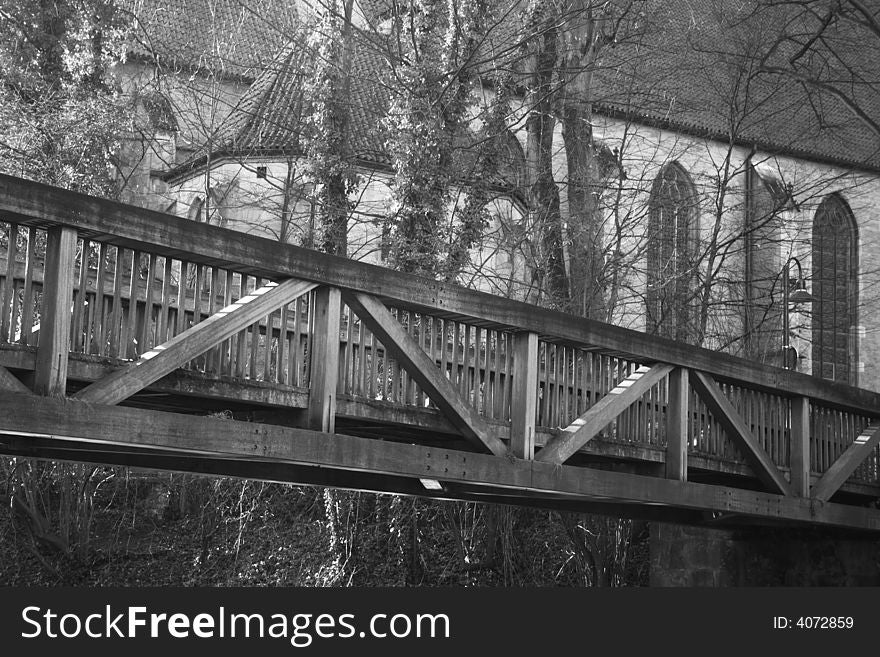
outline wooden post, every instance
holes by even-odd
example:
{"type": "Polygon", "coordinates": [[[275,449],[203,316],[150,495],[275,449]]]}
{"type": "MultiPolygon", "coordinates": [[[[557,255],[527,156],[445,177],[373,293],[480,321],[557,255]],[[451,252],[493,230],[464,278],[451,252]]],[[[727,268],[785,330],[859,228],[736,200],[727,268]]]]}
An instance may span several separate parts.
{"type": "Polygon", "coordinates": [[[56,227],[48,230],[39,343],[36,357],[34,387],[37,394],[62,398],[66,392],[67,370],[71,328],[71,308],[74,284],[74,267],[77,237],[76,229],[56,227]]]}
{"type": "Polygon", "coordinates": [[[315,291],[314,314],[311,339],[311,360],[310,393],[308,412],[308,426],[312,429],[329,433],[335,433],[336,393],[339,367],[341,297],[339,289],[326,286],[315,291]]]}
{"type": "Polygon", "coordinates": [[[528,460],[534,460],[536,412],[538,380],[538,334],[533,332],[516,333],[513,342],[514,355],[511,406],[510,451],[515,457],[528,460]]]}
{"type": "Polygon", "coordinates": [[[669,397],[667,407],[667,442],[665,472],[666,478],[687,482],[688,436],[689,400],[689,377],[687,368],[677,368],[669,374],[669,397]]]}
{"type": "Polygon", "coordinates": [[[810,410],[809,397],[796,397],[791,400],[790,465],[790,475],[792,491],[796,495],[802,497],[810,497],[810,472],[811,468],[810,459],[810,410]]]}

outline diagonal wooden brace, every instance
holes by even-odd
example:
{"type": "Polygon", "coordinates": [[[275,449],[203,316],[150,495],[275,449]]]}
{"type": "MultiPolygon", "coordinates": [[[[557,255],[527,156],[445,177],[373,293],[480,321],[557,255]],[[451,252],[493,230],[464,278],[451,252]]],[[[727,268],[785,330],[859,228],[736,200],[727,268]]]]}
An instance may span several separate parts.
{"type": "Polygon", "coordinates": [[[812,488],[811,497],[824,502],[829,500],[863,461],[868,457],[880,440],[880,422],[875,421],[865,428],[855,440],[822,476],[812,488]]]}
{"type": "Polygon", "coordinates": [[[712,378],[700,371],[692,371],[691,384],[703,400],[711,414],[721,425],[727,434],[743,452],[746,459],[760,481],[766,485],[771,492],[783,495],[791,495],[792,491],[790,485],[759,443],[737,411],[712,378]]]}
{"type": "Polygon", "coordinates": [[[8,370],[4,366],[0,365],[0,390],[29,394],[32,394],[31,390],[8,370]]]}
{"type": "Polygon", "coordinates": [[[289,279],[279,283],[270,283],[252,292],[163,344],[156,346],[133,363],[116,371],[78,392],[73,398],[94,403],[116,404],[149,385],[279,308],[315,288],[318,284],[297,279],[289,279]]]}
{"type": "Polygon", "coordinates": [[[639,399],[654,385],[660,381],[674,369],[671,365],[660,364],[652,366],[641,366],[609,392],[586,412],[550,440],[535,456],[535,460],[548,463],[562,464],[597,435],[600,431],[631,405],[639,399]]]}
{"type": "Polygon", "coordinates": [[[491,433],[489,426],[472,406],[463,400],[451,382],[440,372],[432,358],[428,356],[418,343],[392,315],[381,302],[366,294],[351,292],[343,292],[343,299],[380,341],[385,348],[392,354],[438,407],[462,433],[469,440],[479,447],[499,456],[506,455],[507,449],[503,442],[491,433]]]}

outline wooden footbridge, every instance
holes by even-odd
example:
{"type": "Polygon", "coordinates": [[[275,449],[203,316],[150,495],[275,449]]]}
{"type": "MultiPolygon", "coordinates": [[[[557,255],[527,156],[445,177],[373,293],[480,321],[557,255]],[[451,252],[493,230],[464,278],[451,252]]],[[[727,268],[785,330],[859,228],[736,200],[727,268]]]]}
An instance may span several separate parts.
{"type": "Polygon", "coordinates": [[[880,433],[880,395],[624,329],[200,223],[0,175],[0,453],[236,476],[457,499],[479,500],[692,522],[816,524],[880,532],[880,433]]]}

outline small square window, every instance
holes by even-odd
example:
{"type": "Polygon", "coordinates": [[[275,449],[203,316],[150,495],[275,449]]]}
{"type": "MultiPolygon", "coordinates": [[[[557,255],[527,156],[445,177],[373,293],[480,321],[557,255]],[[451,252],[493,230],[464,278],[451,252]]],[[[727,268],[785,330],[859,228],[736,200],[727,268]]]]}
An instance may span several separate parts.
{"type": "Polygon", "coordinates": [[[260,166],[256,167],[256,177],[259,178],[263,179],[267,178],[267,167],[265,166],[260,166]]]}

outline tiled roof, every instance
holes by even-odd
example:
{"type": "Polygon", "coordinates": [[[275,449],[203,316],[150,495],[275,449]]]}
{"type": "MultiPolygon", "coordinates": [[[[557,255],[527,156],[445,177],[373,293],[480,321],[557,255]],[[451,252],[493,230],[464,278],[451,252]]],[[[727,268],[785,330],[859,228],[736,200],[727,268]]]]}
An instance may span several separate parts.
{"type": "MultiPolygon", "coordinates": [[[[791,77],[758,71],[758,59],[768,52],[783,28],[804,42],[815,27],[791,19],[791,6],[756,6],[755,2],[726,2],[722,0],[667,0],[658,4],[653,15],[660,28],[644,42],[652,57],[633,57],[633,47],[624,47],[607,58],[609,66],[599,71],[600,106],[608,111],[723,139],[733,134],[738,142],[813,159],[828,160],[876,170],[880,168],[880,138],[861,121],[837,98],[829,93],[815,93],[791,77]],[[752,52],[747,60],[733,53],[752,52]],[[628,71],[617,62],[633,62],[628,71]]],[[[880,122],[880,42],[859,43],[845,25],[835,25],[825,33],[823,42],[834,49],[834,57],[824,57],[821,79],[832,81],[858,102],[859,108],[876,122],[880,122]]],[[[797,51],[792,42],[787,42],[764,62],[772,66],[786,63],[797,51]]]]}
{"type": "MultiPolygon", "coordinates": [[[[305,102],[303,96],[305,77],[303,66],[310,55],[300,38],[286,44],[247,90],[217,140],[218,150],[230,153],[296,153],[300,147],[299,139],[305,102]]],[[[375,54],[365,50],[360,53],[353,63],[351,98],[352,152],[359,160],[387,164],[387,159],[382,144],[379,123],[387,103],[387,97],[376,75],[381,70],[382,62],[375,54]]]]}
{"type": "Polygon", "coordinates": [[[289,0],[120,0],[121,7],[132,14],[135,24],[130,51],[134,54],[151,58],[168,67],[209,69],[216,74],[252,79],[270,62],[298,24],[296,2],[289,0]]]}
{"type": "MultiPolygon", "coordinates": [[[[780,16],[765,8],[755,14],[756,3],[721,0],[649,0],[647,7],[654,29],[637,42],[605,49],[594,78],[593,98],[597,112],[633,118],[637,121],[664,125],[682,132],[724,140],[734,134],[736,142],[767,150],[880,171],[880,139],[832,95],[808,93],[797,81],[776,75],[758,74],[748,68],[755,64],[731,55],[748,45],[760,55],[778,32],[780,16]]],[[[303,54],[290,44],[276,49],[279,53],[264,69],[241,102],[240,111],[220,143],[222,151],[283,152],[295,148],[302,104],[301,81],[286,63],[303,54]]],[[[383,79],[388,63],[370,46],[357,49],[352,94],[353,153],[362,160],[388,164],[377,125],[388,102],[383,79]]],[[[849,90],[869,116],[880,122],[880,97],[876,80],[880,74],[880,52],[850,40],[848,34],[835,28],[826,35],[844,62],[875,86],[857,84],[849,90]]],[[[484,47],[509,59],[506,63],[515,66],[516,49],[508,47],[518,15],[511,13],[507,22],[484,47]]],[[[258,22],[240,33],[257,42],[258,22]]],[[[175,4],[206,3],[212,0],[173,0],[175,4]]],[[[367,10],[385,0],[371,0],[360,4],[367,10]]],[[[771,62],[792,56],[790,51],[780,51],[771,62]]],[[[237,6],[236,0],[213,0],[237,6]]]]}

